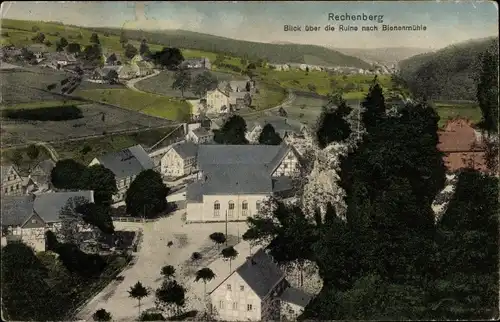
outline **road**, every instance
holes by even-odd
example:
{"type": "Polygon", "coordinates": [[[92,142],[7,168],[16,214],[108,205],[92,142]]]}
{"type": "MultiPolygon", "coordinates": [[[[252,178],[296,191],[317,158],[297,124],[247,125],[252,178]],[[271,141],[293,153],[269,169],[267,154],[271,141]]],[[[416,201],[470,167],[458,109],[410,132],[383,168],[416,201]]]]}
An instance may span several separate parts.
{"type": "Polygon", "coordinates": [[[57,162],[59,159],[58,153],[57,152],[49,143],[41,141],[36,141],[31,143],[39,146],[41,146],[46,149],[46,150],[50,155],[51,159],[55,162],[57,162]]]}
{"type": "Polygon", "coordinates": [[[147,93],[136,88],[135,85],[137,83],[140,81],[156,76],[161,73],[159,72],[161,71],[155,70],[154,69],[153,74],[138,78],[135,78],[127,81],[125,85],[130,89],[135,91],[143,93],[147,93]]]}
{"type": "MultiPolygon", "coordinates": [[[[143,239],[135,256],[136,260],[134,265],[125,269],[120,275],[124,277],[123,281],[116,281],[111,283],[102,291],[83,306],[77,315],[77,319],[92,321],[92,314],[97,310],[102,308],[111,313],[114,321],[133,321],[138,319],[138,301],[129,297],[128,291],[132,285],[139,281],[153,292],[140,302],[142,311],[155,306],[154,290],[159,287],[162,281],[160,273],[161,268],[166,265],[173,265],[176,269],[175,279],[188,288],[188,298],[190,293],[189,287],[195,279],[194,274],[199,267],[194,267],[190,258],[193,252],[201,252],[206,260],[210,259],[205,254],[207,249],[211,249],[215,247],[208,236],[215,231],[225,232],[225,223],[216,223],[184,224],[181,218],[185,210],[179,210],[166,218],[162,218],[155,222],[145,223],[127,223],[115,222],[115,230],[134,230],[143,229],[143,239]],[[173,246],[167,247],[169,241],[173,241],[173,246]]],[[[246,223],[228,223],[228,234],[235,236],[246,231],[246,223]]],[[[197,305],[189,299],[187,305],[191,307],[197,305]]]]}

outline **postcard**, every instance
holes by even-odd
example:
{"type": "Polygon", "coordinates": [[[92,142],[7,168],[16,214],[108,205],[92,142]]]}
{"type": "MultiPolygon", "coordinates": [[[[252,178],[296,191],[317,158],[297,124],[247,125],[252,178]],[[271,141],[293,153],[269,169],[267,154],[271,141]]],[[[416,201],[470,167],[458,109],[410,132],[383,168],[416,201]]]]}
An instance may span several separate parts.
{"type": "Polygon", "coordinates": [[[6,1],[1,3],[0,51],[1,195],[1,310],[3,321],[152,321],[441,320],[499,319],[499,251],[498,3],[491,1],[132,1],[52,2],[6,1]]]}

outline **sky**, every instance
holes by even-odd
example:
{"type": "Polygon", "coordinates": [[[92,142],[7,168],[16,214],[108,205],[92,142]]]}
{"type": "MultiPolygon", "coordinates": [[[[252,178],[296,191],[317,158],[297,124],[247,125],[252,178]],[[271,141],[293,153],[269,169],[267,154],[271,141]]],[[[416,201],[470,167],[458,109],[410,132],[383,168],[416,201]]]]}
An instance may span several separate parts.
{"type": "Polygon", "coordinates": [[[228,1],[206,2],[181,1],[163,2],[150,1],[140,2],[129,1],[125,2],[3,2],[1,8],[1,17],[13,19],[54,21],[83,26],[100,26],[147,30],[170,29],[180,29],[257,42],[287,42],[318,45],[336,48],[359,48],[412,47],[436,49],[475,38],[498,36],[498,6],[495,1],[372,1],[346,2],[313,1],[309,2],[264,2],[258,1],[248,2],[228,1]],[[354,26],[377,25],[380,30],[382,25],[424,25],[427,29],[423,31],[373,31],[341,32],[337,29],[340,24],[354,26]],[[354,22],[328,21],[329,13],[340,15],[383,15],[383,22],[354,22]],[[284,32],[284,25],[293,25],[302,26],[302,32],[284,32]],[[306,25],[320,26],[321,30],[313,32],[303,31],[306,25]],[[337,31],[324,31],[326,25],[334,25],[337,31]]]}

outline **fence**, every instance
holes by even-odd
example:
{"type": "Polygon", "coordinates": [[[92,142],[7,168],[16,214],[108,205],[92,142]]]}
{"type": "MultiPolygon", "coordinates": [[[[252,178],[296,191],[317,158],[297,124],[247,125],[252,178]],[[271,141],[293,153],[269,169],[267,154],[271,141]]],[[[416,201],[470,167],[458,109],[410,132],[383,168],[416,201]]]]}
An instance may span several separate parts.
{"type": "Polygon", "coordinates": [[[148,219],[144,218],[126,217],[112,217],[113,222],[114,221],[123,222],[130,222],[141,223],[154,222],[158,220],[159,218],[148,219]]]}

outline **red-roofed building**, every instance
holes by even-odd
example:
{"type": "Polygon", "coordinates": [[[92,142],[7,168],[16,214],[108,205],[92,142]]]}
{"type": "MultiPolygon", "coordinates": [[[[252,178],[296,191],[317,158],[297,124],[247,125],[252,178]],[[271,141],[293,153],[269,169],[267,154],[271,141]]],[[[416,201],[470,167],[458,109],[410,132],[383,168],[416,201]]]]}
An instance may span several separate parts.
{"type": "Polygon", "coordinates": [[[484,148],[481,143],[480,138],[472,126],[471,122],[465,119],[453,119],[448,122],[443,131],[438,132],[440,142],[438,145],[438,149],[445,153],[444,161],[446,166],[450,171],[455,171],[470,166],[477,170],[485,172],[487,171],[484,148]]]}

